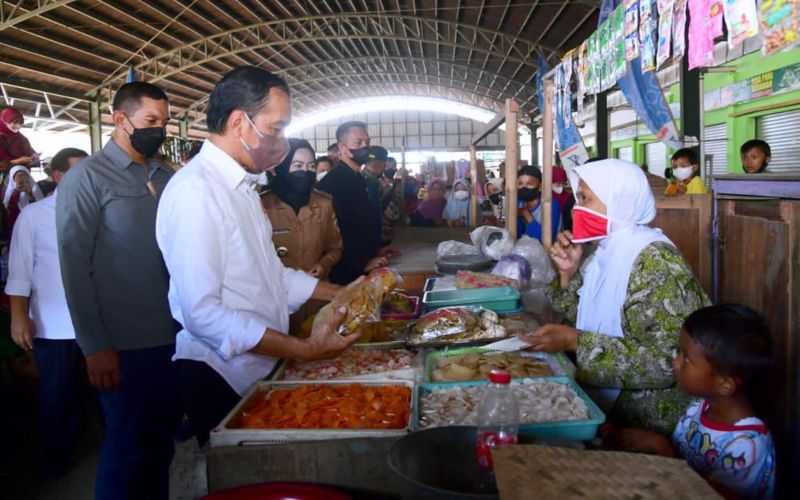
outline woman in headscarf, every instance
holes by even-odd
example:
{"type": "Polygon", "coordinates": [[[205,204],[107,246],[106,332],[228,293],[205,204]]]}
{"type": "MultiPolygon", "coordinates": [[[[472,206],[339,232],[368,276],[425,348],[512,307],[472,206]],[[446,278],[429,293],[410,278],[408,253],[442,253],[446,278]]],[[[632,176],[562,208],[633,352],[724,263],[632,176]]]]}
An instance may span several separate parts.
{"type": "Polygon", "coordinates": [[[44,198],[44,196],[36,182],[33,179],[27,168],[21,165],[17,165],[11,169],[8,180],[3,199],[3,204],[6,226],[9,238],[14,225],[22,209],[29,204],[44,198]]]}
{"type": "Polygon", "coordinates": [[[673,377],[672,360],[678,348],[679,335],[682,322],[694,310],[709,305],[709,301],[690,268],[673,243],[658,229],[649,227],[656,215],[655,201],[646,177],[637,165],[623,160],[609,159],[577,167],[570,174],[571,185],[576,188],[577,203],[573,212],[573,231],[560,233],[550,253],[559,275],[547,292],[554,308],[571,325],[549,324],[522,338],[536,350],[548,352],[575,351],[577,360],[577,378],[608,415],[612,424],[642,427],[666,434],[670,433],[688,404],[686,397],[677,388],[673,377]],[[582,267],[583,244],[592,241],[598,245],[595,252],[582,267]]]}
{"type": "MultiPolygon", "coordinates": [[[[262,204],[273,229],[272,241],[283,264],[287,267],[302,270],[319,279],[325,279],[332,268],[341,258],[343,245],[335,217],[332,201],[329,195],[313,189],[316,179],[314,150],[306,140],[289,138],[290,150],[284,161],[275,168],[275,175],[270,181],[269,190],[261,196],[262,204]]],[[[290,331],[295,335],[301,331],[300,326],[307,317],[317,312],[323,304],[310,301],[290,317],[290,331]]]]}
{"type": "Polygon", "coordinates": [[[447,202],[445,198],[445,182],[441,179],[434,179],[428,184],[427,191],[427,198],[419,203],[415,212],[410,215],[411,225],[416,226],[428,227],[444,225],[443,213],[447,202]]]}
{"type": "Polygon", "coordinates": [[[470,182],[462,178],[456,180],[453,185],[453,190],[446,196],[446,205],[443,214],[443,218],[448,226],[453,227],[465,227],[471,223],[471,203],[470,182]]]}
{"type": "Polygon", "coordinates": [[[24,123],[23,115],[16,109],[12,107],[4,108],[0,115],[0,170],[5,171],[14,166],[35,166],[38,162],[38,156],[31,146],[29,141],[20,131],[24,123]]]}

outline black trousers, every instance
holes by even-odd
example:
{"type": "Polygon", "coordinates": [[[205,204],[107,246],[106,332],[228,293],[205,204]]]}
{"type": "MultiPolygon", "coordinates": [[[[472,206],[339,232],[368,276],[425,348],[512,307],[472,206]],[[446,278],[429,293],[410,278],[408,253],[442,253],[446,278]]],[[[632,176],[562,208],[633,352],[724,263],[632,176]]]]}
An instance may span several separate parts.
{"type": "Polygon", "coordinates": [[[212,368],[204,362],[182,359],[177,361],[180,369],[183,406],[199,446],[203,446],[209,439],[210,431],[217,426],[241,399],[237,392],[212,368]]]}

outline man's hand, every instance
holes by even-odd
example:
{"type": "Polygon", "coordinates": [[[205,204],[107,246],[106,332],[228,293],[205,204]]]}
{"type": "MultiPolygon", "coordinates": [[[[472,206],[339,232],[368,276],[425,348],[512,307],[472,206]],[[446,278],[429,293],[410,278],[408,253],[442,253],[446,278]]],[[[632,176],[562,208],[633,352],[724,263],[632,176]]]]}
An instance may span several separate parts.
{"type": "Polygon", "coordinates": [[[336,330],[346,315],[346,307],[340,307],[335,313],[335,315],[331,322],[321,325],[317,328],[312,330],[311,335],[305,340],[309,345],[309,349],[305,358],[308,360],[329,358],[337,355],[357,341],[361,336],[361,330],[345,335],[336,334],[336,330]]]}
{"type": "Polygon", "coordinates": [[[574,328],[563,325],[552,324],[548,324],[539,328],[532,335],[517,334],[518,338],[532,345],[533,350],[551,353],[556,353],[568,351],[573,351],[577,350],[578,331],[574,328]]]}
{"type": "Polygon", "coordinates": [[[383,246],[378,252],[378,257],[385,257],[388,259],[396,258],[401,256],[400,250],[395,247],[391,246],[383,246]]]}
{"type": "Polygon", "coordinates": [[[99,390],[113,390],[119,387],[121,379],[121,374],[119,358],[117,351],[113,349],[106,349],[86,357],[86,362],[89,379],[91,385],[99,390]]]}
{"type": "Polygon", "coordinates": [[[23,315],[12,314],[11,329],[12,340],[21,348],[25,350],[33,350],[33,340],[35,336],[35,327],[33,322],[27,314],[23,315]]]}
{"type": "Polygon", "coordinates": [[[27,156],[17,157],[16,159],[11,161],[10,163],[16,165],[27,165],[33,162],[33,157],[27,156]]]}
{"type": "Polygon", "coordinates": [[[348,148],[344,147],[339,150],[340,161],[341,161],[347,165],[352,169],[358,171],[362,167],[356,163],[353,159],[353,155],[348,148]]]}
{"type": "Polygon", "coordinates": [[[316,278],[321,278],[324,273],[324,267],[320,264],[319,263],[315,265],[308,271],[309,276],[310,275],[316,278]]]}
{"type": "Polygon", "coordinates": [[[364,273],[369,273],[376,269],[388,266],[389,263],[387,257],[376,257],[368,261],[364,269],[364,273]]]}

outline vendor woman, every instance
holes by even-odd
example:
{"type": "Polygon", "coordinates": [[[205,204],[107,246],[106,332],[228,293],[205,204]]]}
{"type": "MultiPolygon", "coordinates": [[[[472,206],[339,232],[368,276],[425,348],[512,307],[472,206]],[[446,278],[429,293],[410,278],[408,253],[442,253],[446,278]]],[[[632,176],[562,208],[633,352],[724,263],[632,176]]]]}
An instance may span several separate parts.
{"type": "Polygon", "coordinates": [[[573,212],[573,231],[560,233],[549,253],[560,275],[547,291],[554,308],[572,326],[548,324],[522,339],[533,345],[534,350],[549,352],[575,351],[577,360],[577,379],[600,405],[614,424],[641,427],[666,434],[671,432],[688,403],[676,386],[672,371],[672,360],[677,349],[682,321],[694,310],[709,305],[709,301],[683,257],[671,241],[659,230],[648,226],[656,214],[655,202],[646,177],[638,166],[623,160],[609,159],[578,167],[570,175],[571,184],[576,187],[577,204],[573,212]],[[581,243],[595,241],[598,249],[579,270],[584,249],[581,243]]]}

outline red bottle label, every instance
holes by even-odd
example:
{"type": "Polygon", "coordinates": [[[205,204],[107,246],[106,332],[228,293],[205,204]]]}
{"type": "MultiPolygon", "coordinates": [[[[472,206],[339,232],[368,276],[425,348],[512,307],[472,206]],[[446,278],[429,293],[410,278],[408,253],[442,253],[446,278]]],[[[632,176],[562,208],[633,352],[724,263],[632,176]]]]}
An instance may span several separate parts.
{"type": "Polygon", "coordinates": [[[511,435],[506,433],[490,432],[484,432],[478,435],[476,450],[476,455],[479,466],[488,469],[493,469],[493,463],[491,455],[491,450],[494,446],[503,445],[517,444],[518,440],[516,435],[511,435]]]}

